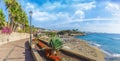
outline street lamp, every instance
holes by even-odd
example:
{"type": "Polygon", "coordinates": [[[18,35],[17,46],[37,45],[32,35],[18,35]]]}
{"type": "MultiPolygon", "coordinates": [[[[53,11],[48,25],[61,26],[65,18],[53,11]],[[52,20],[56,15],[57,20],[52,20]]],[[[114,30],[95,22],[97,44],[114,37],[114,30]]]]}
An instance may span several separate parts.
{"type": "Polygon", "coordinates": [[[32,43],[32,33],[31,22],[33,12],[31,11],[29,12],[30,16],[30,47],[32,43]]]}

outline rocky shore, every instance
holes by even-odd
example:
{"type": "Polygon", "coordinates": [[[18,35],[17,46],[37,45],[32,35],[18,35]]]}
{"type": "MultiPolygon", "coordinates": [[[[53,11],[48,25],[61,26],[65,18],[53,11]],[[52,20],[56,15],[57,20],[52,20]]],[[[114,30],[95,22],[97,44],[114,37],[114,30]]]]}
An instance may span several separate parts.
{"type": "Polygon", "coordinates": [[[63,40],[63,44],[64,42],[63,48],[74,51],[75,52],[79,53],[87,57],[94,58],[98,61],[105,61],[104,58],[105,55],[104,54],[100,49],[94,46],[91,46],[86,42],[82,40],[71,37],[67,38],[62,38],[63,40]]]}

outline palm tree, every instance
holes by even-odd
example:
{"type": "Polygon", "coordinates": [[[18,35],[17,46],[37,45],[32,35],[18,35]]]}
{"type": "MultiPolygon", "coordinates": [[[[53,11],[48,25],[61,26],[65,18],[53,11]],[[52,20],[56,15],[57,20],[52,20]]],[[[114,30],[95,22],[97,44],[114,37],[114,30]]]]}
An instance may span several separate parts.
{"type": "Polygon", "coordinates": [[[5,15],[3,13],[2,9],[0,9],[0,27],[1,29],[4,25],[5,27],[5,15]]]}
{"type": "Polygon", "coordinates": [[[25,29],[28,25],[29,27],[28,18],[25,12],[23,11],[22,10],[21,17],[21,21],[19,22],[22,26],[25,33],[25,29]]]}
{"type": "Polygon", "coordinates": [[[28,19],[26,14],[23,10],[21,6],[17,1],[18,0],[4,0],[10,15],[11,15],[10,19],[9,23],[10,21],[10,26],[12,29],[12,31],[16,31],[16,29],[19,25],[19,23],[21,27],[21,24],[24,30],[25,26],[29,26],[28,23],[28,19]]]}
{"type": "Polygon", "coordinates": [[[7,8],[5,9],[8,9],[9,15],[9,19],[10,17],[9,22],[9,26],[11,27],[12,31],[14,26],[15,20],[14,22],[16,14],[15,12],[18,10],[16,9],[18,9],[15,4],[15,0],[4,0],[5,3],[7,8]]]}

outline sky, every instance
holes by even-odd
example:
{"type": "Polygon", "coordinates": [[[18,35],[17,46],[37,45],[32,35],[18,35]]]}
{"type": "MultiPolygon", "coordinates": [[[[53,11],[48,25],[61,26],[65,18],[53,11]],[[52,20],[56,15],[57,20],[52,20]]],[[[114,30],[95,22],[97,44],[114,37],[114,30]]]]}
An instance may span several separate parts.
{"type": "MultiPolygon", "coordinates": [[[[28,15],[29,17],[29,12],[30,10],[33,11],[32,20],[32,24],[35,26],[44,28],[49,29],[61,30],[68,29],[79,29],[80,31],[97,32],[114,33],[120,33],[120,0],[18,0],[18,1],[22,6],[22,7],[26,12],[28,15]]],[[[7,13],[5,9],[5,6],[2,0],[1,1],[0,8],[2,8],[6,16],[7,17],[8,17],[7,13]]]]}

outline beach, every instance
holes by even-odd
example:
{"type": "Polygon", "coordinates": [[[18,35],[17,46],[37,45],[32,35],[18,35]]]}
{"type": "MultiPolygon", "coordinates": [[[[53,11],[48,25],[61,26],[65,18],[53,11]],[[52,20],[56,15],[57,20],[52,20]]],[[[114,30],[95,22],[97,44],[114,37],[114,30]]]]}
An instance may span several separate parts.
{"type": "Polygon", "coordinates": [[[97,61],[105,61],[104,58],[105,56],[103,52],[98,48],[94,46],[90,45],[88,45],[90,44],[82,40],[74,38],[75,37],[70,37],[70,36],[67,38],[68,37],[62,38],[64,45],[63,43],[63,48],[66,49],[71,50],[69,51],[77,52],[77,53],[87,57],[95,59],[97,61]]]}
{"type": "Polygon", "coordinates": [[[105,60],[108,61],[120,61],[120,51],[119,47],[120,43],[119,45],[120,41],[119,37],[120,35],[120,34],[114,34],[100,33],[91,33],[89,34],[85,35],[87,36],[75,36],[75,38],[80,39],[82,39],[84,41],[90,43],[88,44],[96,47],[100,49],[105,55],[105,60]]]}

